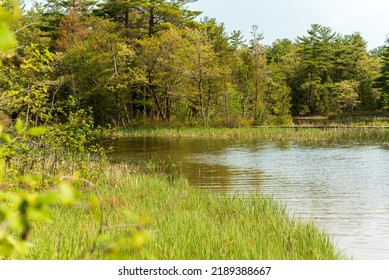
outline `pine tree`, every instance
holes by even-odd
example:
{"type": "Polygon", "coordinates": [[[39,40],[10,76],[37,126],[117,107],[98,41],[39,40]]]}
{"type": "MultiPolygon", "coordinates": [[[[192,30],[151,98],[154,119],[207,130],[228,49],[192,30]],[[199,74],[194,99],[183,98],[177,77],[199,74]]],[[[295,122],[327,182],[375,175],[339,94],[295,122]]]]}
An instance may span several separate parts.
{"type": "Polygon", "coordinates": [[[186,8],[187,4],[195,1],[185,0],[176,0],[172,1],[160,0],[107,0],[97,6],[100,7],[93,12],[97,15],[112,19],[120,24],[126,31],[126,36],[140,38],[146,36],[151,37],[157,32],[167,29],[171,25],[182,27],[193,20],[200,12],[191,11],[186,8]]]}
{"type": "Polygon", "coordinates": [[[384,50],[381,58],[382,62],[381,63],[380,75],[378,79],[376,81],[376,86],[380,87],[381,93],[381,94],[379,102],[380,108],[385,109],[389,109],[389,39],[387,39],[387,44],[384,48],[384,50]]]}
{"type": "Polygon", "coordinates": [[[302,115],[311,114],[325,114],[330,110],[331,102],[330,89],[333,82],[331,75],[334,63],[335,42],[339,39],[339,35],[335,33],[329,28],[314,23],[308,31],[309,36],[298,37],[297,41],[301,49],[299,53],[301,57],[301,61],[299,73],[300,85],[294,93],[293,99],[293,105],[298,107],[293,109],[302,115]]]}

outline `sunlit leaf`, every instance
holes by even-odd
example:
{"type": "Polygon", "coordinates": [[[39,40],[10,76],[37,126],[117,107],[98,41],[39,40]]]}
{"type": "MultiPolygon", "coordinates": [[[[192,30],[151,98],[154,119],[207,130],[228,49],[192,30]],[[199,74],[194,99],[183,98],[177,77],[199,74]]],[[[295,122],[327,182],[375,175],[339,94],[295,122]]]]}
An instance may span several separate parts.
{"type": "Polygon", "coordinates": [[[139,232],[137,231],[133,231],[132,234],[131,238],[132,248],[135,250],[139,250],[141,249],[149,242],[150,238],[150,234],[147,232],[143,231],[139,232]]]}
{"type": "MultiPolygon", "coordinates": [[[[7,257],[11,256],[15,247],[14,242],[15,241],[9,238],[11,237],[5,236],[0,236],[0,256],[7,257]]],[[[0,233],[1,235],[1,231],[0,233]]]]}
{"type": "Polygon", "coordinates": [[[3,52],[7,51],[16,47],[16,40],[15,36],[11,33],[5,24],[0,22],[0,51],[4,51],[3,52]]]}
{"type": "Polygon", "coordinates": [[[14,128],[17,133],[20,133],[23,129],[23,123],[21,119],[17,119],[15,123],[14,128]]]}
{"type": "Polygon", "coordinates": [[[66,205],[72,204],[75,200],[76,196],[76,193],[74,189],[70,184],[63,182],[62,181],[59,185],[59,194],[60,202],[66,205]]]}
{"type": "Polygon", "coordinates": [[[38,126],[39,127],[34,127],[27,130],[26,134],[30,135],[31,136],[40,136],[44,134],[48,129],[46,127],[38,126]]]}
{"type": "Polygon", "coordinates": [[[11,137],[9,134],[5,134],[1,136],[1,140],[8,144],[12,142],[12,138],[11,137]]]}
{"type": "Polygon", "coordinates": [[[42,195],[38,198],[39,203],[47,204],[47,205],[59,203],[60,201],[60,195],[57,193],[50,193],[48,192],[42,195]]]}
{"type": "Polygon", "coordinates": [[[51,221],[50,216],[48,212],[43,210],[43,209],[30,208],[28,212],[28,217],[30,220],[37,221],[49,222],[51,221]]]}

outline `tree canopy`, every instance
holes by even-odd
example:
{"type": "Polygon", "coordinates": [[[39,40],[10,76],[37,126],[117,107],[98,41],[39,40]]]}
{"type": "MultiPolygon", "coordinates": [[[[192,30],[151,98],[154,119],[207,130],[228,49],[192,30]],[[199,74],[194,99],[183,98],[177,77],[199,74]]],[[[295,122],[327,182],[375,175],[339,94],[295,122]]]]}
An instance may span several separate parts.
{"type": "Polygon", "coordinates": [[[13,1],[2,1],[0,16],[5,19],[0,22],[0,34],[5,34],[6,29],[11,30],[0,43],[1,50],[18,43],[15,52],[1,52],[1,61],[6,67],[0,69],[0,111],[11,116],[29,116],[36,122],[44,121],[42,115],[50,103],[50,110],[55,110],[71,98],[76,104],[71,110],[91,110],[95,124],[127,125],[142,121],[230,126],[275,123],[290,123],[293,116],[324,115],[343,112],[387,110],[389,101],[389,49],[388,44],[373,52],[367,50],[366,43],[360,33],[342,35],[325,26],[314,23],[308,31],[294,40],[278,39],[270,47],[262,44],[263,34],[258,33],[258,27],[253,26],[252,37],[246,41],[239,30],[229,34],[225,31],[224,25],[215,19],[197,19],[201,12],[190,10],[188,6],[191,0],[107,0],[101,1],[47,0],[41,3],[37,3],[27,10],[22,10],[19,1],[16,9],[13,1]]]}

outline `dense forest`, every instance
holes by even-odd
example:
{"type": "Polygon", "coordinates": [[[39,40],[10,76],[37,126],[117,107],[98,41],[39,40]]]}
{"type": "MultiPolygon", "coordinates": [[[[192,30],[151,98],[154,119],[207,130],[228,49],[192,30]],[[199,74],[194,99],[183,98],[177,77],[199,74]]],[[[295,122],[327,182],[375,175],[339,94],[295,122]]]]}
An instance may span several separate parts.
{"type": "Polygon", "coordinates": [[[18,117],[37,124],[60,120],[70,112],[86,112],[92,115],[94,124],[124,126],[139,123],[155,122],[190,125],[234,126],[290,123],[293,116],[312,116],[359,111],[384,111],[389,109],[389,43],[372,51],[367,51],[367,44],[359,32],[344,36],[329,28],[315,23],[307,32],[294,40],[278,39],[269,47],[261,43],[263,36],[253,25],[251,38],[245,41],[240,30],[228,35],[222,23],[207,17],[200,20],[201,11],[191,11],[188,7],[193,0],[112,0],[97,1],[89,0],[45,0],[26,8],[21,1],[6,0],[1,2],[2,14],[13,15],[8,27],[16,34],[18,45],[13,53],[0,53],[3,65],[0,71],[0,112],[3,116],[18,117]]]}

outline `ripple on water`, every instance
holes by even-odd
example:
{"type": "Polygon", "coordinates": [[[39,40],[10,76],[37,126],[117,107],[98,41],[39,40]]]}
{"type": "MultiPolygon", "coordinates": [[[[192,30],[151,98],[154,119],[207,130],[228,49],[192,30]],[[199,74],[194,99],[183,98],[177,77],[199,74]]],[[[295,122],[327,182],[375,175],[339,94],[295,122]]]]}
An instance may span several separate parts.
{"type": "Polygon", "coordinates": [[[198,140],[178,140],[170,139],[154,141],[142,139],[130,139],[121,143],[116,152],[117,158],[134,158],[147,160],[146,156],[154,155],[182,163],[183,174],[187,177],[192,185],[211,189],[216,192],[229,193],[250,193],[259,191],[272,196],[286,205],[290,213],[307,220],[313,220],[323,229],[329,232],[342,251],[354,259],[389,259],[389,150],[374,146],[362,146],[310,147],[291,144],[280,147],[273,143],[258,143],[254,141],[198,140]]]}

